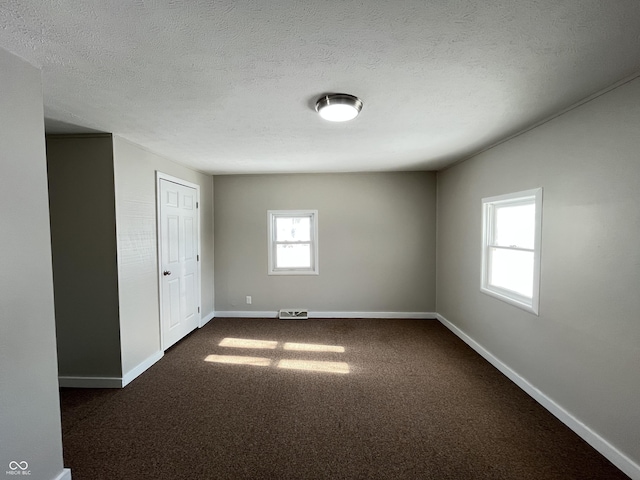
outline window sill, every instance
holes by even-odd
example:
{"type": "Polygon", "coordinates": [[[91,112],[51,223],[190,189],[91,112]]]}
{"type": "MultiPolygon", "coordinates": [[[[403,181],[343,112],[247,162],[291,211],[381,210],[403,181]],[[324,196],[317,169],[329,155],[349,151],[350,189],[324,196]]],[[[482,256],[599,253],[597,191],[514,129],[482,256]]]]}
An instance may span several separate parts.
{"type": "Polygon", "coordinates": [[[538,311],[538,307],[537,302],[531,301],[533,302],[529,303],[507,295],[499,291],[495,290],[485,287],[481,287],[480,289],[482,293],[493,297],[506,303],[510,304],[535,315],[539,317],[538,311]]]}
{"type": "Polygon", "coordinates": [[[267,275],[282,276],[300,276],[319,275],[318,271],[295,270],[278,270],[274,271],[269,271],[267,275]]]}

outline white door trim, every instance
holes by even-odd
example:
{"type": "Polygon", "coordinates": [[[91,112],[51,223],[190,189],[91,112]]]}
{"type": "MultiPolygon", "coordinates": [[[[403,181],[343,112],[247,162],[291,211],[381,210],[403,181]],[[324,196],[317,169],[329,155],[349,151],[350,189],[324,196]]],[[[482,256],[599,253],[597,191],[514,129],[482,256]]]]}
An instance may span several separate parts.
{"type": "Polygon", "coordinates": [[[200,257],[201,251],[201,242],[200,187],[199,185],[156,170],[156,224],[157,246],[157,261],[159,312],[160,348],[161,352],[165,350],[164,345],[165,345],[163,327],[163,305],[162,282],[163,278],[162,267],[162,248],[161,209],[160,182],[164,180],[181,185],[196,189],[197,215],[198,260],[197,263],[197,286],[199,311],[198,316],[198,327],[203,327],[202,316],[201,267],[201,261],[200,257]]]}

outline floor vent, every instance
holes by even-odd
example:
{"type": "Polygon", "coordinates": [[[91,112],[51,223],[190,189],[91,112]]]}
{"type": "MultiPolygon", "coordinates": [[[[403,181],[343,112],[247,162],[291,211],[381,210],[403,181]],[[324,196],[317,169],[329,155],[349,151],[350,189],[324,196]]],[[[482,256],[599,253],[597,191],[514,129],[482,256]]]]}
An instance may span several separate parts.
{"type": "Polygon", "coordinates": [[[308,319],[308,309],[294,309],[288,308],[290,309],[279,309],[278,319],[308,319]]]}

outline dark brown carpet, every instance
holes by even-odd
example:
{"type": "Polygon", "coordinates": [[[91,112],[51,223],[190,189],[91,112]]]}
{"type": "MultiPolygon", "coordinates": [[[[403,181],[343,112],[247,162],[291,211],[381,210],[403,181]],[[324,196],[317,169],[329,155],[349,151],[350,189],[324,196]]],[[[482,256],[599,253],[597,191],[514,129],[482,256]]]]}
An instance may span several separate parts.
{"type": "Polygon", "coordinates": [[[61,389],[64,465],[71,468],[74,480],[126,479],[519,479],[627,479],[620,471],[435,320],[296,320],[215,319],[166,352],[165,357],[123,390],[61,389]],[[300,351],[283,349],[286,342],[342,346],[345,352],[300,351]],[[224,338],[270,341],[267,349],[218,346],[224,338]],[[204,361],[208,355],[254,357],[259,365],[226,364],[204,361]],[[280,360],[310,360],[330,363],[291,365],[297,367],[328,367],[332,372],[279,368],[280,360]],[[344,368],[347,363],[349,373],[335,373],[344,368]]]}

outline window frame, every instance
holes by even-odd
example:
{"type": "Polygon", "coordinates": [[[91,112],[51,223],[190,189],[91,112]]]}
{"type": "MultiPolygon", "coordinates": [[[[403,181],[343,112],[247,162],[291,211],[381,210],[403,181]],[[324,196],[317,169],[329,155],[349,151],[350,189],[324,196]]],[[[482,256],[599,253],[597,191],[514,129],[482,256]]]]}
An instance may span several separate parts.
{"type": "Polygon", "coordinates": [[[268,234],[268,275],[319,275],[318,254],[318,210],[267,210],[268,234]],[[276,235],[275,222],[278,217],[283,217],[290,218],[301,217],[310,218],[310,240],[302,242],[278,242],[275,237],[276,235]],[[277,244],[310,244],[311,267],[297,268],[276,268],[277,250],[277,244]]]}
{"type": "Polygon", "coordinates": [[[539,310],[540,271],[541,247],[542,207],[542,195],[543,191],[542,187],[533,189],[485,198],[482,199],[482,247],[481,292],[534,314],[538,316],[539,310]],[[533,289],[531,298],[514,291],[494,285],[489,283],[491,248],[498,248],[506,250],[524,251],[533,252],[533,289]],[[495,212],[497,207],[525,205],[533,203],[535,207],[534,244],[533,249],[508,246],[498,246],[494,242],[496,223],[495,212]]]}

